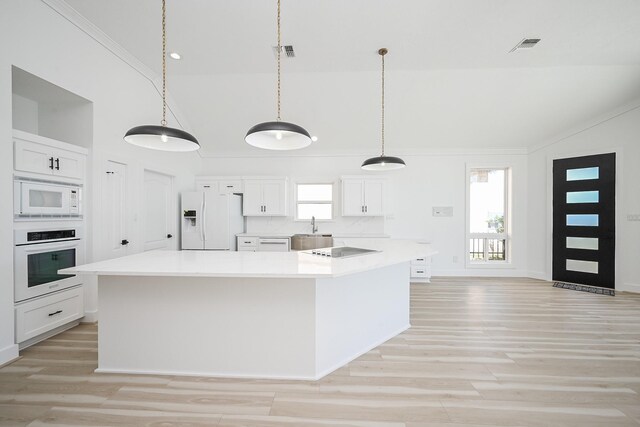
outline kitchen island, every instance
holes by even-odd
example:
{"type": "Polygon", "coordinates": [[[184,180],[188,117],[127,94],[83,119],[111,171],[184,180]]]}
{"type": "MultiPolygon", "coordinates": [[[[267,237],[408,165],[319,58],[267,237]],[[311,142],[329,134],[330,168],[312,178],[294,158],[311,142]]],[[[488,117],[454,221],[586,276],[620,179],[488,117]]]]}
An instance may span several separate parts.
{"type": "Polygon", "coordinates": [[[409,261],[425,254],[425,246],[406,241],[371,242],[369,248],[380,252],[346,258],[330,258],[303,252],[155,251],[79,266],[60,271],[66,273],[98,275],[99,315],[98,342],[98,372],[265,378],[318,379],[409,328],[409,261]]]}

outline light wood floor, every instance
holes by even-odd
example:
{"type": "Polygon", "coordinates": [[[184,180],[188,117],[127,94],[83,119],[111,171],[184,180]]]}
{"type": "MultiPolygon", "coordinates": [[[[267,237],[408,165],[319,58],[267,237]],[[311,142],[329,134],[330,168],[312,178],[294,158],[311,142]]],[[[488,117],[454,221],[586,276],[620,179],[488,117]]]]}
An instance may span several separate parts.
{"type": "Polygon", "coordinates": [[[82,325],[23,351],[21,359],[0,369],[0,425],[170,425],[343,427],[502,426],[639,426],[640,418],[640,295],[625,294],[609,297],[553,288],[549,283],[523,279],[440,279],[431,284],[412,284],[412,328],[318,382],[236,380],[193,377],[134,376],[92,373],[97,361],[96,325],[82,325]]]}

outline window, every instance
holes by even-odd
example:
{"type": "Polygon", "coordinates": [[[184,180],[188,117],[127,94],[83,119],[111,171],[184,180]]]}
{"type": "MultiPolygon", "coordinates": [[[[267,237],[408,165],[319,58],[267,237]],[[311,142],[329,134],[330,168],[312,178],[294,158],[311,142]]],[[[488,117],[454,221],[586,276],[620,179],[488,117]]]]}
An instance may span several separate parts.
{"type": "Polygon", "coordinates": [[[474,168],[469,170],[468,195],[469,204],[468,221],[469,261],[473,263],[488,263],[509,261],[508,256],[509,233],[508,226],[509,174],[509,168],[474,168]]]}
{"type": "Polygon", "coordinates": [[[300,183],[296,185],[296,219],[301,220],[310,220],[314,217],[318,220],[329,220],[333,219],[333,184],[304,184],[300,183]]]}

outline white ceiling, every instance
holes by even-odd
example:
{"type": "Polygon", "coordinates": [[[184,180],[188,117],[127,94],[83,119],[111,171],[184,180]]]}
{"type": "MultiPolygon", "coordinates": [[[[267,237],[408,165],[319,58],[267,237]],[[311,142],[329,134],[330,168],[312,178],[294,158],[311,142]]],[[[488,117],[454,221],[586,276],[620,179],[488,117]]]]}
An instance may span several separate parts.
{"type": "MultiPolygon", "coordinates": [[[[293,44],[298,57],[283,61],[283,119],[303,126],[321,139],[303,153],[316,154],[377,151],[380,108],[378,47],[387,46],[387,140],[389,154],[429,149],[523,148],[533,146],[556,134],[640,97],[640,0],[282,0],[283,44],[293,44]],[[508,53],[524,37],[543,38],[531,51],[508,53]]],[[[257,150],[243,143],[244,133],[255,123],[275,119],[275,60],[270,46],[275,45],[275,0],[167,0],[168,50],[180,52],[184,60],[169,62],[169,90],[203,146],[202,155],[255,155],[257,150]]],[[[74,8],[149,67],[160,72],[160,0],[65,0],[74,8]]]]}

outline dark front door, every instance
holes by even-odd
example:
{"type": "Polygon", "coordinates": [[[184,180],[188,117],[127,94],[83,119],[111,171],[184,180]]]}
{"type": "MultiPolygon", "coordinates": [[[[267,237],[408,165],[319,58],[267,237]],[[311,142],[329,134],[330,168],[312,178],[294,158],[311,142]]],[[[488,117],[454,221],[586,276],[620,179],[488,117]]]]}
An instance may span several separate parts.
{"type": "Polygon", "coordinates": [[[615,153],[554,160],[553,169],[553,280],[614,289],[615,283],[615,153]]]}

